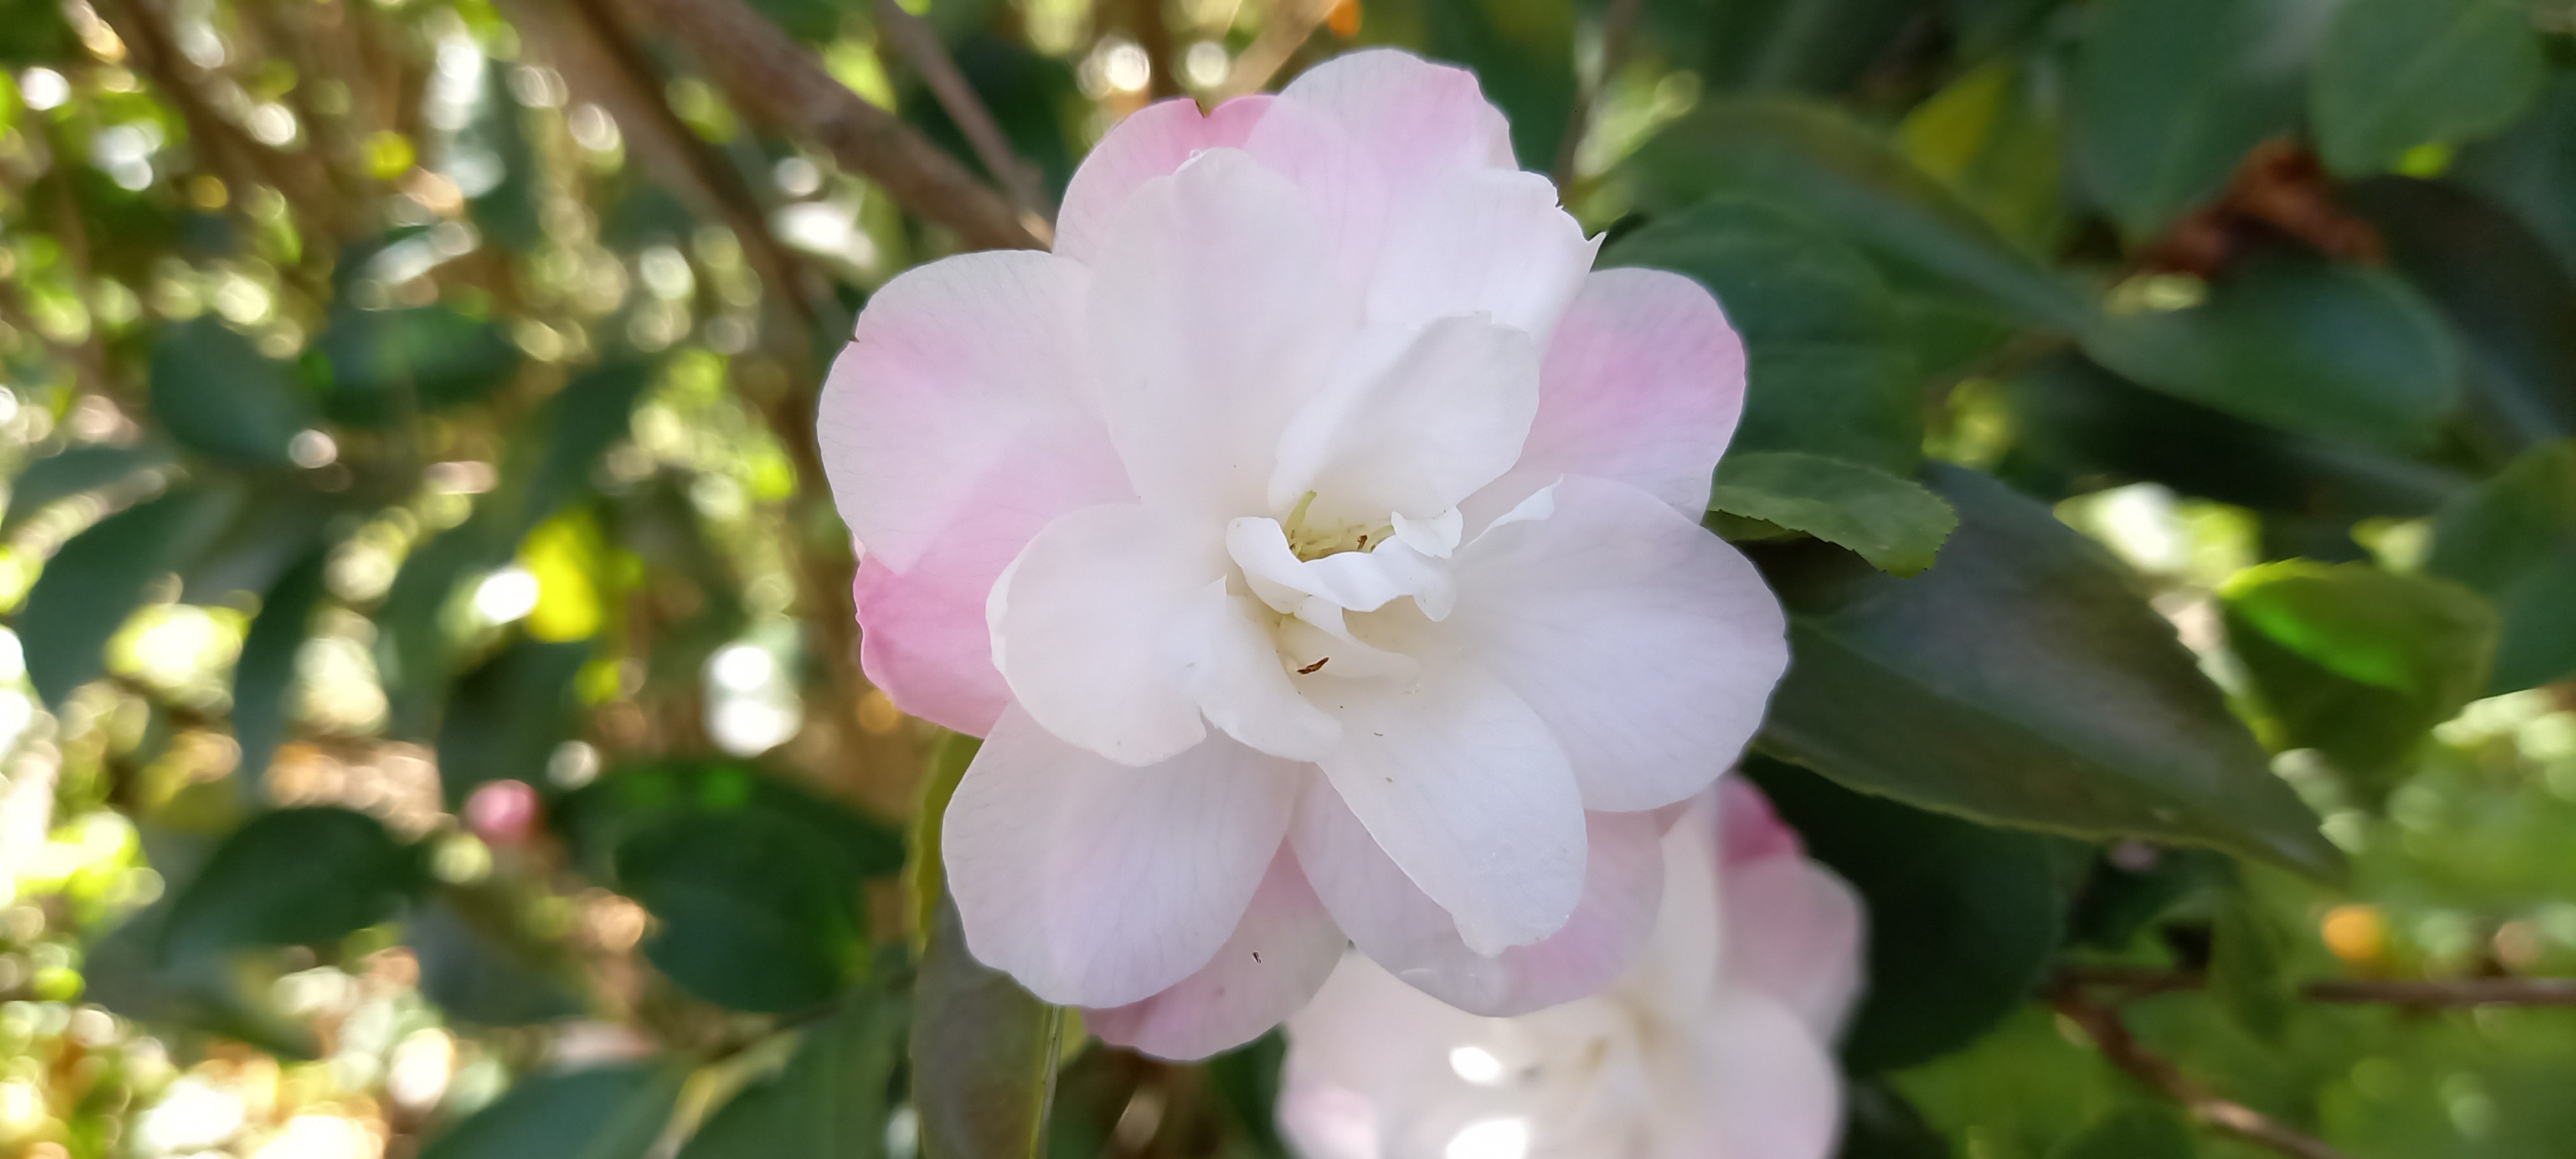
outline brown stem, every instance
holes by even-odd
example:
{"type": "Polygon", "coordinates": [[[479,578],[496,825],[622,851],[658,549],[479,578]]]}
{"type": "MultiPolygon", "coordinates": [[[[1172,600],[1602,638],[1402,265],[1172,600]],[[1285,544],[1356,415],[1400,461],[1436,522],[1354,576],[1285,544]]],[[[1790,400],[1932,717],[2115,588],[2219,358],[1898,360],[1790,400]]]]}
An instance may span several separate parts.
{"type": "Polygon", "coordinates": [[[1588,135],[1600,90],[1608,84],[1625,61],[1642,7],[1642,0],[1612,0],[1604,16],[1601,58],[1597,73],[1585,82],[1577,95],[1551,173],[1560,190],[1567,189],[1576,177],[1576,166],[1580,145],[1588,135]]]}
{"type": "Polygon", "coordinates": [[[847,168],[874,178],[904,209],[950,228],[971,248],[1044,248],[1005,198],[889,112],[871,105],[828,74],[812,55],[740,0],[622,0],[675,40],[688,45],[712,79],[743,109],[781,129],[818,141],[847,168]]]}
{"type": "Polygon", "coordinates": [[[2077,986],[2062,986],[2052,998],[2054,1009],[2084,1029],[2104,1057],[2134,1078],[2174,1099],[2196,1120],[2220,1132],[2295,1159],[2347,1159],[2340,1151],[2271,1117],[2220,1096],[2183,1074],[2173,1062],[2147,1049],[2132,1036],[2115,1009],[2086,1000],[2077,986]]]}
{"type": "Polygon", "coordinates": [[[1258,92],[1266,86],[1326,20],[1336,0],[1287,0],[1275,7],[1253,42],[1237,58],[1219,97],[1228,98],[1258,92]]]}
{"type": "Polygon", "coordinates": [[[1039,169],[1016,153],[993,116],[963,74],[929,22],[905,9],[897,0],[878,0],[875,9],[877,23],[897,51],[915,70],[975,152],[976,156],[1023,212],[1025,223],[1034,218],[1032,232],[1047,237],[1052,227],[1040,228],[1053,217],[1039,169]]]}

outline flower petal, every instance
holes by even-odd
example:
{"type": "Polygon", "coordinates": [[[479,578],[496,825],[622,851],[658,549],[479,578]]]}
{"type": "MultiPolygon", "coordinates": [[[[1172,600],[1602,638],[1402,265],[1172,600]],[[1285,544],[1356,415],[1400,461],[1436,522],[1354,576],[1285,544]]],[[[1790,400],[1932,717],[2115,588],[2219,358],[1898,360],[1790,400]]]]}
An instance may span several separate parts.
{"type": "Polygon", "coordinates": [[[1146,182],[1128,199],[1098,260],[1089,322],[1099,344],[1102,411],[1136,493],[1155,506],[1227,518],[1265,512],[1263,494],[1280,432],[1300,404],[1322,384],[1333,353],[1356,324],[1356,294],[1314,257],[1325,246],[1325,226],[1299,190],[1240,150],[1221,148],[1203,152],[1172,175],[1146,182]]]}
{"type": "Polygon", "coordinates": [[[1107,1041],[1167,1059],[1198,1059],[1252,1040],[1298,1011],[1315,995],[1342,957],[1347,943],[1306,882],[1294,856],[1283,845],[1277,853],[1235,932],[1204,967],[1179,983],[1140,1002],[1116,1008],[1085,1010],[1084,1026],[1107,1041]]]}
{"type": "Polygon", "coordinates": [[[907,574],[894,572],[875,559],[862,557],[852,591],[863,629],[860,643],[862,671],[902,711],[955,731],[980,736],[989,731],[1008,700],[1008,688],[992,661],[985,606],[992,579],[1016,552],[1014,546],[979,580],[971,578],[983,561],[960,557],[962,553],[936,549],[907,574]]]}
{"type": "MultiPolygon", "coordinates": [[[[1515,475],[1531,489],[1570,473],[1616,480],[1647,491],[1697,522],[1707,509],[1714,468],[1741,416],[1746,382],[1744,348],[1714,299],[1695,281],[1659,270],[1615,269],[1591,273],[1557,325],[1543,365],[1540,409],[1515,475]]],[[[1498,510],[1518,496],[1493,498],[1498,510]]]]}
{"type": "Polygon", "coordinates": [[[1175,646],[1180,660],[1181,689],[1197,703],[1208,720],[1242,743],[1278,757],[1309,762],[1329,751],[1340,736],[1340,721],[1308,703],[1288,676],[1269,626],[1278,616],[1249,595],[1230,594],[1221,578],[1190,598],[1175,646]]]}
{"type": "Polygon", "coordinates": [[[1011,975],[1041,998],[1061,1004],[1112,1008],[1145,999],[1200,970],[1237,928],[1282,839],[1307,771],[1218,736],[1158,765],[1136,769],[1065,744],[1016,707],[1004,713],[961,781],[944,817],[941,849],[974,957],[1011,975]]]}
{"type": "Polygon", "coordinates": [[[908,572],[933,544],[951,533],[986,534],[975,527],[986,520],[1046,518],[1073,508],[1132,496],[1091,401],[1084,322],[1090,277],[1079,264],[1035,251],[993,251],[952,257],[904,273],[877,291],[857,321],[854,339],[834,363],[818,404],[817,434],[839,512],[870,555],[896,573],[908,572]]]}
{"type": "Polygon", "coordinates": [[[1335,794],[1316,784],[1302,798],[1289,838],[1326,905],[1362,952],[1400,979],[1451,1006],[1485,1016],[1513,1016],[1596,993],[1616,979],[1644,944],[1658,912],[1664,866],[1660,824],[1652,814],[1588,814],[1587,860],[1582,899],[1565,926],[1544,939],[1488,957],[1468,951],[1449,916],[1404,876],[1335,794]]]}
{"type": "Polygon", "coordinates": [[[1658,1104],[1673,1111],[1659,1154],[1672,1156],[1758,1157],[1762,1159],[1824,1159],[1833,1154],[1842,1123],[1842,1081],[1830,1053],[1785,1006],[1758,991],[1732,989],[1722,992],[1708,1017],[1692,1028],[1684,1049],[1690,1061],[1663,1074],[1658,1104]]]}
{"type": "Polygon", "coordinates": [[[1584,285],[1599,244],[1558,204],[1556,186],[1544,175],[1511,170],[1475,169],[1451,173],[1402,210],[1392,222],[1368,292],[1368,320],[1374,325],[1410,326],[1462,314],[1482,314],[1545,343],[1569,303],[1584,285]]]}
{"type": "Polygon", "coordinates": [[[1491,673],[1541,716],[1571,762],[1587,808],[1618,812],[1656,808],[1701,790],[1732,763],[1759,724],[1770,694],[1786,668],[1785,617],[1778,602],[1743,555],[1651,495],[1623,483],[1571,476],[1552,490],[1552,515],[1498,525],[1456,553],[1458,604],[1439,630],[1472,663],[1491,673]]]}
{"type": "Polygon", "coordinates": [[[1059,517],[1032,539],[994,585],[988,607],[993,659],[1019,705],[1040,724],[1069,743],[1128,765],[1150,765],[1198,744],[1206,734],[1198,706],[1182,689],[1180,664],[1168,647],[1192,595],[1223,574],[1223,550],[1214,535],[1198,536],[1143,505],[1121,504],[1086,508],[1059,517]]]}
{"type": "Polygon", "coordinates": [[[1081,262],[1094,262],[1106,244],[1116,215],[1138,188],[1154,178],[1169,175],[1198,153],[1209,148],[1242,146],[1274,99],[1264,94],[1233,99],[1203,116],[1194,98],[1175,98],[1151,104],[1120,121],[1087,154],[1068,185],[1057,219],[1053,253],[1081,262]]]}
{"type": "Polygon", "coordinates": [[[1299,679],[1307,698],[1343,720],[1341,743],[1319,762],[1335,791],[1381,848],[1427,896],[1452,916],[1468,949],[1488,955],[1545,938],[1565,925],[1582,893],[1587,844],[1580,796],[1562,751],[1537,714],[1501,683],[1473,666],[1415,652],[1425,665],[1417,681],[1299,679]]]}
{"type": "Polygon", "coordinates": [[[1453,1072],[1448,1053],[1456,1047],[1487,1041],[1497,1023],[1447,1006],[1404,984],[1363,955],[1347,955],[1316,996],[1287,1022],[1288,1051],[1282,1067],[1278,1125],[1309,1159],[1404,1159],[1436,1155],[1448,1135],[1439,1130],[1520,1092],[1468,1087],[1453,1072]],[[1427,1149],[1406,1148],[1407,1143],[1430,1143],[1427,1149]]]}
{"type": "Polygon", "coordinates": [[[1804,858],[1794,831],[1781,822],[1758,791],[1739,775],[1722,781],[1717,822],[1724,867],[1717,878],[1723,927],[1721,973],[1728,985],[1751,988],[1775,998],[1800,1019],[1817,1039],[1829,1042],[1836,1038],[1862,989],[1864,906],[1854,890],[1835,873],[1804,858]]]}
{"type": "Polygon", "coordinates": [[[1485,100],[1475,76],[1463,68],[1434,64],[1400,50],[1378,49],[1343,54],[1302,73],[1280,92],[1279,99],[1322,115],[1347,134],[1395,190],[1423,189],[1453,171],[1477,168],[1515,169],[1508,124],[1501,112],[1485,100]]]}
{"type": "Polygon", "coordinates": [[[1317,496],[1307,515],[1312,523],[1373,527],[1385,524],[1391,511],[1420,519],[1436,518],[1511,468],[1528,435],[1540,393],[1538,352],[1527,335],[1480,315],[1442,318],[1422,326],[1379,327],[1363,334],[1336,364],[1328,384],[1293,415],[1280,438],[1266,497],[1271,510],[1287,510],[1309,491],[1317,496]]]}

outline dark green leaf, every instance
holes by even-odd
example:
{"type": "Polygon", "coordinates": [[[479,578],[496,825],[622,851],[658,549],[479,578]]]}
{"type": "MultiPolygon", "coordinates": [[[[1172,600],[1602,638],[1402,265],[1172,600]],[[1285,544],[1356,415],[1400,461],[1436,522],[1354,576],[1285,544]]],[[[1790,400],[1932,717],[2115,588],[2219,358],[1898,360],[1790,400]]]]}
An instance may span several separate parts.
{"type": "Polygon", "coordinates": [[[1044,1151],[1049,1105],[1061,1056],[1062,1011],[1036,998],[1003,973],[984,966],[969,953],[956,905],[946,890],[938,836],[946,806],[981,744],[976,738],[948,733],[933,750],[913,831],[913,858],[905,869],[915,900],[921,963],[915,987],[911,1049],[913,1096],[921,1120],[921,1154],[927,1159],[1032,1159],[1044,1151]]]}
{"type": "Polygon", "coordinates": [[[255,465],[290,464],[289,445],[298,433],[315,425],[317,415],[297,385],[289,367],[260,353],[247,339],[210,314],[164,328],[153,348],[149,375],[151,411],[163,430],[185,448],[225,461],[255,465]]]}
{"type": "Polygon", "coordinates": [[[109,516],[67,542],[44,567],[16,621],[31,683],[46,703],[58,706],[74,689],[105,672],[105,646],[142,601],[149,585],[183,565],[223,524],[239,498],[233,490],[183,487],[109,516]]]}
{"type": "Polygon", "coordinates": [[[2049,1159],[2192,1159],[2197,1153],[2190,1128],[2177,1111],[2163,1106],[2131,1105],[2112,1110],[2049,1153],[2049,1159]]]}
{"type": "Polygon", "coordinates": [[[835,857],[834,874],[851,880],[894,874],[904,863],[903,841],[892,829],[744,763],[720,761],[676,761],[611,769],[589,785],[556,799],[548,808],[551,822],[585,872],[604,878],[612,874],[617,849],[626,839],[672,820],[693,815],[744,812],[791,819],[808,828],[835,857]]]}
{"type": "Polygon", "coordinates": [[[1911,576],[1931,566],[1941,543],[1957,524],[1957,515],[1946,502],[1914,482],[1870,467],[1814,455],[1789,452],[1744,452],[1727,455],[1719,464],[1709,509],[1807,533],[1858,552],[1874,566],[1897,576],[1911,576]]]}
{"type": "Polygon", "coordinates": [[[2503,630],[2487,692],[2493,694],[2538,686],[2576,674],[2576,441],[2561,441],[2540,446],[2513,461],[2502,473],[2441,511],[2434,525],[2434,544],[2425,568],[2429,574],[2460,582],[2488,597],[2502,614],[2503,630]]]}
{"type": "Polygon", "coordinates": [[[1860,893],[1868,908],[1869,984],[1844,1046],[1845,1061],[1857,1072],[1874,1073],[1914,1065],[1969,1043],[2028,999],[2061,942],[2065,898],[2059,884],[2062,841],[2039,834],[1993,829],[1846,789],[1802,770],[1755,756],[1744,765],[1786,820],[1804,839],[1810,856],[1837,871],[1860,893]]]}
{"type": "Polygon", "coordinates": [[[2314,748],[2365,786],[2383,788],[2386,779],[2435,725],[2450,718],[2486,687],[2499,631],[2498,614],[2476,591],[2444,580],[2397,575],[2364,563],[2326,564],[2294,559],[2253,569],[2231,580],[2224,593],[2224,612],[2231,648],[2244,664],[2257,694],[2282,727],[2282,746],[2314,748]]]}
{"type": "Polygon", "coordinates": [[[2529,100],[2542,79],[2543,52],[2529,12],[2509,0],[2342,0],[2309,72],[2309,110],[2323,160],[2337,174],[2358,175],[2390,169],[2411,148],[2431,143],[2457,143],[2487,134],[2507,124],[2529,100]]]}
{"type": "Polygon", "coordinates": [[[2426,516],[2472,483],[2464,476],[2367,447],[2272,429],[2135,385],[2070,352],[2036,362],[2006,382],[2018,442],[2005,468],[2032,490],[2058,496],[2136,480],[2155,480],[2180,492],[2270,512],[2294,513],[2343,529],[2368,516],[2426,516]]]}
{"type": "Polygon", "coordinates": [[[2047,82],[2029,62],[2009,57],[1992,60],[1962,75],[1909,112],[1896,133],[1907,157],[1945,184],[2013,243],[2030,253],[2046,254],[2068,217],[2063,196],[2064,144],[2047,82]]]}
{"type": "Polygon", "coordinates": [[[163,934],[162,953],[173,961],[220,954],[238,948],[323,944],[389,919],[427,883],[418,851],[399,844],[374,817],[333,806],[279,809],[256,817],[229,836],[177,900],[163,934]]]}
{"type": "Polygon", "coordinates": [[[325,595],[329,551],[311,552],[268,591],[246,633],[234,672],[232,724],[240,755],[236,775],[247,800],[264,800],[263,778],[276,747],[283,738],[298,655],[308,637],[313,614],[325,595]]]}
{"type": "Polygon", "coordinates": [[[438,733],[437,748],[440,779],[448,808],[459,808],[478,785],[497,780],[516,780],[544,784],[547,766],[559,744],[574,738],[580,715],[573,696],[574,678],[589,658],[591,647],[588,641],[546,642],[522,638],[508,645],[456,682],[438,733]]]}
{"type": "Polygon", "coordinates": [[[2181,904],[2209,891],[2231,885],[2236,879],[2233,862],[2214,851],[2186,848],[2158,848],[2141,843],[2124,843],[2116,852],[2097,858],[2078,896],[2070,918],[2070,939],[2085,945],[2115,953],[2128,949],[2141,932],[2181,904]]]}
{"type": "Polygon", "coordinates": [[[909,1008],[900,996],[890,994],[851,1000],[834,1018],[804,1031],[796,1051],[780,1072],[751,1084],[719,1109],[679,1153],[678,1159],[877,1159],[887,1154],[886,1127],[895,1099],[895,1078],[904,1056],[905,1036],[910,1024],[909,1008]]]}
{"type": "Polygon", "coordinates": [[[2576,70],[2561,68],[2555,71],[2525,115],[2499,135],[2463,151],[2450,175],[2515,213],[2529,230],[2547,241],[2565,268],[2576,272],[2576,199],[2567,195],[2576,185],[2576,70]]]}
{"type": "Polygon", "coordinates": [[[2278,1045],[2286,1034],[2294,992],[2284,970],[2285,947],[2280,936],[2240,893],[2220,908],[2213,930],[2208,984],[2210,996],[2220,1009],[2258,1041],[2278,1045]]]}
{"type": "Polygon", "coordinates": [[[1972,289],[2020,316],[2070,330],[2089,325],[2095,309],[2087,297],[2004,242],[1984,219],[1896,151],[1884,138],[1831,108],[1782,99],[1742,99],[1705,104],[1648,141],[1625,167],[1646,209],[1667,214],[1719,193],[1749,194],[1809,216],[1920,281],[1972,289]]]}
{"type": "Polygon", "coordinates": [[[2267,426],[2403,451],[2428,443],[2457,401],[2461,371],[2459,354],[2438,313],[2405,283],[2380,270],[2273,254],[2245,263],[2212,288],[2205,304],[2184,309],[2106,317],[2082,334],[2085,351],[2101,364],[2142,384],[2267,426]]]}
{"type": "Polygon", "coordinates": [[[2345,196],[2376,230],[2395,268],[2426,295],[2463,339],[2469,390],[2467,413],[2485,446],[2514,454],[2543,439],[2576,435],[2576,281],[2542,241],[2513,216],[2457,185],[2388,176],[2349,188],[2345,196]]]}
{"type": "Polygon", "coordinates": [[[1743,416],[1731,445],[1738,451],[1810,451],[1909,475],[1920,458],[1922,437],[1919,394],[1885,281],[1862,257],[1834,237],[1788,212],[1743,197],[1719,197],[1651,223],[1607,248],[1602,264],[1658,267],[1692,277],[1715,293],[1746,345],[1748,392],[1743,416]]]}
{"type": "Polygon", "coordinates": [[[1864,1077],[1850,1082],[1846,1091],[1842,1137],[1836,1159],[1950,1159],[1951,1151],[1947,1141],[1924,1119],[1920,1111],[1890,1082],[1880,1077],[1864,1077]]]}
{"type": "Polygon", "coordinates": [[[2218,194],[2252,145],[2293,128],[2300,112],[2300,67],[2333,8],[2316,0],[2105,0],[2090,13],[2091,23],[2075,59],[2071,86],[2074,172],[2133,242],[2143,242],[2160,232],[2176,215],[2218,194]]]}
{"type": "Polygon", "coordinates": [[[314,347],[329,370],[330,388],[323,405],[333,420],[358,425],[384,425],[417,413],[429,413],[482,398],[506,383],[520,362],[520,353],[491,322],[469,318],[441,305],[376,311],[358,309],[344,304],[338,306],[314,347]]]}
{"type": "Polygon", "coordinates": [[[487,932],[460,907],[464,905],[516,905],[517,899],[450,892],[421,905],[404,924],[403,939],[419,963],[421,992],[450,1022],[493,1027],[523,1025],[568,1017],[581,1013],[580,1006],[529,955],[487,932]]]}
{"type": "Polygon", "coordinates": [[[1218,1100],[1248,1137],[1257,1155],[1282,1159],[1291,1154],[1278,1131],[1276,1116],[1287,1043],[1285,1031],[1276,1027],[1254,1041],[1212,1057],[1204,1065],[1204,1073],[1218,1100]]]}
{"type": "Polygon", "coordinates": [[[613,882],[658,918],[658,929],[642,945],[646,957],[681,987],[702,999],[735,1009],[760,1012],[789,1012],[825,1002],[858,974],[866,958],[858,880],[841,872],[843,862],[810,825],[769,811],[684,812],[626,836],[615,849],[613,882]]]}
{"type": "Polygon", "coordinates": [[[539,216],[540,169],[523,121],[523,111],[509,88],[507,65],[495,64],[484,69],[482,90],[469,110],[467,122],[438,155],[434,166],[473,193],[466,199],[469,212],[486,239],[506,251],[525,254],[534,251],[547,237],[539,216]]]}
{"type": "Polygon", "coordinates": [[[669,1122],[688,1071],[673,1064],[635,1064],[532,1077],[522,1080],[496,1101],[436,1138],[420,1151],[420,1159],[644,1159],[669,1122]]]}
{"type": "Polygon", "coordinates": [[[124,446],[96,444],[72,446],[30,463],[10,482],[5,519],[0,519],[0,534],[6,534],[55,501],[124,480],[145,469],[165,465],[173,459],[168,448],[159,442],[146,441],[124,446]]]}
{"type": "MultiPolygon", "coordinates": [[[[166,897],[133,915],[87,948],[80,967],[86,984],[83,998],[129,1019],[198,1030],[234,1039],[284,1058],[310,1060],[320,1053],[311,1031],[275,1008],[275,972],[262,968],[267,964],[206,957],[177,962],[167,961],[160,950],[176,898],[166,897]]],[[[168,862],[155,859],[156,868],[171,869],[168,862]]]]}
{"type": "Polygon", "coordinates": [[[1706,82],[1721,88],[1756,90],[1798,90],[1826,94],[1846,87],[1895,43],[1920,8],[1909,0],[1739,0],[1703,5],[1706,82]]]}
{"type": "Polygon", "coordinates": [[[1430,56],[1459,63],[1476,73],[1486,96],[1507,115],[1516,156],[1522,168],[1546,172],[1556,164],[1577,96],[1574,4],[1532,4],[1509,0],[1422,0],[1425,11],[1425,49],[1430,56]]]}
{"type": "Polygon", "coordinates": [[[2317,874],[2338,873],[2342,857],[2317,831],[2315,818],[2270,768],[2268,758],[2119,564],[2035,503],[1976,473],[1935,465],[1926,481],[1958,510],[1961,521],[1934,569],[1912,579],[1896,580],[1832,550],[1765,549],[1755,554],[1791,612],[1792,661],[1759,744],[1855,788],[1968,817],[2089,837],[2135,836],[2222,848],[2317,874]]]}

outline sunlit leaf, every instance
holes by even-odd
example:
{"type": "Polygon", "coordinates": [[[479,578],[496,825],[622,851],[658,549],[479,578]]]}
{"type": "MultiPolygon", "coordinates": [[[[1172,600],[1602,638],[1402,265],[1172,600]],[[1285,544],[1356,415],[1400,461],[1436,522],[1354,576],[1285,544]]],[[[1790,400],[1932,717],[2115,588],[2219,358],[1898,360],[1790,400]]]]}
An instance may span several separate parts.
{"type": "Polygon", "coordinates": [[[427,881],[420,853],[397,842],[377,819],[337,807],[298,807],[259,814],[228,838],[177,899],[162,937],[162,953],[172,961],[208,956],[239,948],[327,943],[391,918],[427,881]]]}
{"type": "Polygon", "coordinates": [[[680,1159],[875,1159],[887,1154],[887,1120],[894,1106],[896,1077],[904,1058],[905,1037],[910,1025],[908,1004],[897,994],[870,994],[854,997],[833,1018],[802,1031],[796,1051],[780,1072],[756,1081],[717,1110],[679,1153],[680,1159]]]}
{"type": "Polygon", "coordinates": [[[2345,0],[2338,6],[2309,74],[2309,110],[2324,161],[2338,174],[2355,175],[2390,169],[2412,148],[2431,143],[2460,143],[2502,128],[2528,102],[2543,77],[2542,43],[2524,6],[2509,0],[2345,0]]]}
{"type": "Polygon", "coordinates": [[[1710,510],[1757,520],[1850,548],[1880,569],[1904,577],[1932,566],[1938,547],[1958,521],[1948,503],[1912,481],[1867,466],[1793,452],[1743,452],[1722,459],[1710,501],[1710,510]]]}
{"type": "Polygon", "coordinates": [[[246,797],[259,800],[265,773],[275,750],[284,735],[298,655],[308,637],[314,613],[325,595],[329,552],[317,550],[293,567],[268,591],[246,633],[233,678],[233,735],[241,753],[236,773],[246,797]]]}
{"type": "Polygon", "coordinates": [[[46,564],[16,621],[31,683],[46,702],[57,705],[78,686],[104,673],[106,644],[144,599],[148,586],[181,566],[220,529],[238,500],[238,492],[216,488],[180,488],[107,517],[68,542],[46,564]]]}
{"type": "Polygon", "coordinates": [[[2498,693],[2538,686],[2576,674],[2576,440],[2547,443],[2518,458],[2501,473],[2443,510],[2438,517],[2426,572],[2464,584],[2492,599],[2504,620],[2488,693],[2498,693]]]}

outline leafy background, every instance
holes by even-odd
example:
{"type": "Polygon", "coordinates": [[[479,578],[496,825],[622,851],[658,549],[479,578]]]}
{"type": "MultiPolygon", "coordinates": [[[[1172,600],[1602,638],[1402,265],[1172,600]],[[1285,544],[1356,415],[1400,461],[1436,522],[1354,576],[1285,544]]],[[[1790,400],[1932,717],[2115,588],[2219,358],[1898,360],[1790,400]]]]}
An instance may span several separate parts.
{"type": "Polygon", "coordinates": [[[849,546],[822,486],[809,417],[819,375],[869,290],[908,265],[970,247],[1030,243],[1087,144],[1150,96],[1247,92],[1354,45],[1392,43],[1472,65],[1613,262],[1680,269],[1715,290],[1751,347],[1752,393],[1709,523],[1753,553],[1792,610],[1796,663],[1746,769],[1871,904],[1873,987],[1847,1044],[1849,1157],[2564,1156],[2576,1120],[2576,641],[2576,11],[2563,0],[1147,0],[94,0],[0,0],[0,611],[0,1154],[16,1158],[1275,1156],[1276,1035],[1197,1067],[1116,1052],[962,954],[931,839],[972,743],[903,719],[852,663],[849,546]]]}

